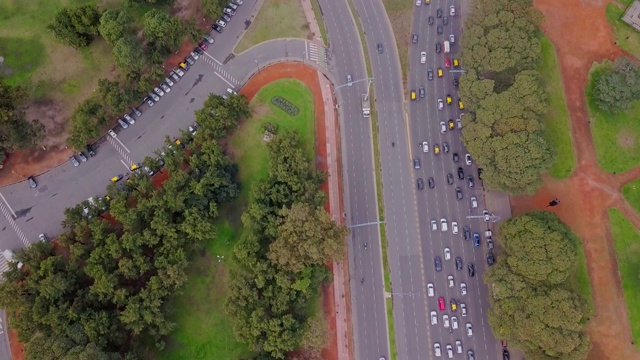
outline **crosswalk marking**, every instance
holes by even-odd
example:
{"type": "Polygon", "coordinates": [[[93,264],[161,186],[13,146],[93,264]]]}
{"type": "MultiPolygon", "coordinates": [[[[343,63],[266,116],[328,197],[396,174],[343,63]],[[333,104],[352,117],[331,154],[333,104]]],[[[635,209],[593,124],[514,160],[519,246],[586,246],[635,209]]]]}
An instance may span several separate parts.
{"type": "Polygon", "coordinates": [[[240,81],[236,79],[227,71],[220,65],[218,64],[217,60],[214,59],[209,57],[203,57],[204,61],[210,65],[215,69],[216,74],[228,83],[233,84],[235,84],[230,86],[235,86],[240,85],[240,81]]]}
{"type": "Polygon", "coordinates": [[[327,61],[326,48],[315,43],[310,42],[306,41],[306,58],[327,69],[327,61]]]}
{"type": "Polygon", "coordinates": [[[30,245],[26,237],[19,227],[18,226],[13,217],[9,211],[6,207],[4,203],[0,202],[0,211],[4,214],[8,221],[18,236],[25,246],[26,246],[30,245]]]}
{"type": "Polygon", "coordinates": [[[130,159],[124,149],[117,144],[113,138],[109,137],[107,137],[108,142],[117,150],[124,159],[129,166],[133,164],[132,160],[130,159]]]}

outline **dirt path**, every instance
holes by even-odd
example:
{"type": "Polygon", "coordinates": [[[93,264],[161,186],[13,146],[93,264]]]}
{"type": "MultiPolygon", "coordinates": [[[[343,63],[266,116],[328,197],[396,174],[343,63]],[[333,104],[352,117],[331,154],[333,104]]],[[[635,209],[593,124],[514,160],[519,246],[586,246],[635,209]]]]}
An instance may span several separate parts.
{"type": "Polygon", "coordinates": [[[624,184],[640,176],[640,168],[621,174],[610,174],[599,168],[592,138],[584,91],[588,81],[588,71],[594,61],[612,60],[627,53],[616,47],[612,29],[605,17],[606,2],[585,0],[534,0],[534,6],[543,12],[545,19],[542,29],[555,45],[561,70],[570,118],[574,152],[577,158],[577,168],[569,178],[561,181],[546,176],[541,190],[534,197],[512,197],[511,202],[513,214],[517,215],[536,209],[546,209],[555,212],[582,240],[590,276],[595,313],[587,327],[593,346],[588,358],[593,360],[610,359],[640,359],[640,351],[634,347],[631,336],[607,214],[609,208],[614,207],[623,212],[636,226],[640,226],[640,218],[629,205],[621,194],[621,189],[624,184]],[[559,206],[547,209],[545,205],[556,196],[561,202],[559,206]],[[584,28],[588,18],[588,31],[584,28]]]}
{"type": "MultiPolygon", "coordinates": [[[[317,168],[327,171],[327,151],[325,146],[327,137],[325,123],[325,112],[323,98],[319,83],[317,70],[299,63],[279,63],[265,68],[255,75],[245,84],[240,93],[245,95],[250,101],[261,88],[270,83],[285,78],[293,78],[305,83],[314,95],[314,109],[316,117],[315,135],[316,164],[317,168]]],[[[336,309],[334,299],[334,290],[333,286],[329,285],[322,288],[323,295],[322,299],[323,309],[329,330],[330,336],[330,340],[326,347],[322,352],[322,358],[325,360],[338,360],[337,347],[338,349],[336,334],[336,309]]],[[[329,191],[326,182],[322,187],[324,191],[329,191]]],[[[325,207],[329,212],[330,207],[328,201],[325,207]]]]}

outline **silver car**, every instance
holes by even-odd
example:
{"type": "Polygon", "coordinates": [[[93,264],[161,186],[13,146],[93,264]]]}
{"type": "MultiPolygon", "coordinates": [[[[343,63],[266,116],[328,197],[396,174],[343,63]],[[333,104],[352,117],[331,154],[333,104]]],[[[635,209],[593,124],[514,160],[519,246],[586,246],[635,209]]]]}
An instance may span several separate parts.
{"type": "Polygon", "coordinates": [[[165,93],[169,93],[171,90],[171,88],[167,85],[165,83],[161,83],[160,85],[163,90],[165,93]]]}
{"type": "Polygon", "coordinates": [[[181,77],[182,77],[186,74],[179,68],[175,68],[173,71],[173,72],[181,77]]]}
{"type": "Polygon", "coordinates": [[[139,117],[143,114],[139,111],[140,110],[134,107],[133,109],[132,107],[132,110],[137,117],[139,117]]]}
{"type": "Polygon", "coordinates": [[[174,85],[173,81],[168,77],[165,79],[165,83],[170,86],[173,87],[174,85]]]}
{"type": "Polygon", "coordinates": [[[124,121],[122,119],[118,119],[119,126],[120,125],[123,129],[127,129],[129,125],[124,121]]]}
{"type": "Polygon", "coordinates": [[[73,154],[69,159],[72,164],[74,167],[78,167],[80,164],[73,154]]]}
{"type": "Polygon", "coordinates": [[[214,43],[214,39],[213,38],[209,36],[205,36],[204,39],[205,40],[210,44],[213,44],[214,43]]]}
{"type": "Polygon", "coordinates": [[[126,119],[128,123],[132,125],[135,124],[135,120],[128,114],[124,114],[124,118],[126,119]]]}
{"type": "Polygon", "coordinates": [[[160,100],[160,97],[156,94],[152,92],[152,93],[149,94],[152,99],[156,102],[160,100]]]}
{"type": "Polygon", "coordinates": [[[164,93],[160,88],[156,87],[155,86],[154,91],[155,93],[160,96],[164,96],[164,93]]]}

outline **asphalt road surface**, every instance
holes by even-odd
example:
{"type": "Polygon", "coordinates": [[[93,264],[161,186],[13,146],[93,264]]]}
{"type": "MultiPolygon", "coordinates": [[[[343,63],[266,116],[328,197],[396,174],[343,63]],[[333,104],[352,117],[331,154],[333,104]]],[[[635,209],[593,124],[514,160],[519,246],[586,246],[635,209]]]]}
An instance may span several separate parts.
{"type": "Polygon", "coordinates": [[[336,1],[320,0],[319,3],[327,31],[332,61],[330,67],[335,78],[334,84],[340,112],[342,147],[344,204],[347,224],[351,231],[348,239],[351,283],[352,322],[354,329],[355,344],[354,355],[356,359],[378,359],[382,357],[389,358],[389,351],[382,263],[377,204],[373,158],[371,119],[362,116],[361,94],[367,94],[368,82],[361,44],[353,15],[346,1],[336,1]],[[351,76],[353,82],[350,87],[347,83],[347,75],[351,76]]]}
{"type": "MultiPolygon", "coordinates": [[[[486,258],[487,246],[485,231],[488,227],[481,217],[483,208],[482,186],[475,164],[466,165],[464,157],[467,152],[460,139],[460,131],[455,120],[463,117],[464,110],[459,110],[457,89],[452,80],[460,77],[462,68],[445,67],[445,58],[458,59],[462,23],[459,14],[461,10],[459,1],[432,0],[430,4],[415,8],[411,31],[419,36],[417,44],[410,44],[409,50],[410,68],[408,79],[408,91],[414,90],[418,92],[416,100],[409,101],[410,139],[412,157],[421,160],[421,167],[415,171],[415,176],[425,180],[425,190],[416,190],[425,276],[427,282],[435,285],[435,296],[426,298],[427,312],[435,311],[438,319],[438,325],[432,325],[429,317],[424,341],[428,348],[421,358],[428,358],[434,354],[434,344],[439,343],[445,356],[447,345],[452,345],[455,353],[455,340],[462,341],[464,357],[468,350],[473,350],[476,359],[498,359],[499,342],[494,338],[487,320],[488,290],[482,279],[487,266],[486,258]],[[463,240],[463,230],[465,226],[480,234],[482,240],[479,247],[475,247],[472,240],[463,240]],[[460,309],[452,312],[451,303],[452,298],[467,305],[467,316],[462,316],[460,309]],[[445,315],[458,320],[458,329],[445,329],[443,319],[445,315]],[[444,54],[443,42],[448,39],[452,33],[455,38],[450,54],[444,54]],[[434,259],[437,255],[442,259],[443,269],[439,273],[435,270],[434,259]],[[467,270],[468,264],[475,264],[475,276],[471,278],[467,270]],[[463,263],[463,270],[456,270],[455,258],[460,257],[463,263]],[[445,311],[439,310],[438,297],[444,297],[445,311]],[[452,234],[452,222],[458,222],[459,234],[452,234]],[[478,208],[471,208],[470,197],[477,197],[478,208]],[[444,218],[448,225],[448,231],[442,231],[440,220],[444,218]],[[427,80],[427,69],[433,69],[434,80],[427,80]],[[435,189],[428,188],[429,176],[435,180],[435,189]],[[445,260],[445,247],[451,250],[451,260],[445,260]],[[462,191],[463,198],[457,201],[455,187],[462,191]],[[465,327],[471,323],[473,334],[468,337],[465,327]],[[423,99],[419,97],[419,87],[424,87],[426,95],[423,99]],[[467,295],[461,295],[461,283],[466,283],[467,295]],[[468,176],[474,177],[475,185],[472,189],[468,183],[468,176]],[[429,144],[429,152],[425,152],[421,144],[426,140],[429,144]],[[435,52],[436,42],[441,42],[442,53],[435,52]],[[452,174],[453,184],[449,185],[445,174],[452,174]],[[426,63],[421,63],[421,52],[426,52],[426,63]],[[462,168],[464,179],[458,179],[458,168],[462,168]],[[448,275],[453,275],[453,286],[449,288],[448,275]],[[431,223],[434,219],[437,223],[437,230],[431,230],[431,223]],[[456,15],[451,17],[450,6],[455,6],[456,15]],[[444,102],[443,109],[438,109],[438,98],[444,102]],[[453,153],[458,153],[459,162],[453,162],[453,153]],[[451,95],[452,103],[447,106],[446,95],[451,95]],[[445,123],[446,133],[441,131],[441,121],[445,123]],[[449,153],[444,152],[444,143],[449,145],[449,153]],[[450,130],[448,122],[454,120],[454,128],[450,130]],[[443,76],[438,78],[438,68],[442,68],[443,76]],[[442,18],[437,16],[437,9],[442,9],[442,18]],[[434,24],[429,26],[429,16],[433,17],[434,24]],[[440,148],[440,155],[434,152],[436,145],[440,148]],[[448,25],[444,25],[444,17],[448,17],[448,25]],[[442,34],[438,34],[438,27],[442,27],[442,34]]],[[[411,185],[416,188],[415,180],[411,185]]]]}

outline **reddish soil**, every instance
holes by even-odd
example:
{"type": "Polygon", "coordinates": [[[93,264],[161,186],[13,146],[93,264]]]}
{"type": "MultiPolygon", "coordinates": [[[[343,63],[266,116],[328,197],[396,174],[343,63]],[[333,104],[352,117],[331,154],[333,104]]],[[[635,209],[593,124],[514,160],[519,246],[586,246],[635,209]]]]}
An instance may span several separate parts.
{"type": "Polygon", "coordinates": [[[24,360],[25,356],[24,355],[24,345],[18,341],[17,334],[18,333],[14,330],[9,330],[9,338],[11,353],[11,359],[14,360],[24,360]]]}
{"type": "MultiPolygon", "coordinates": [[[[318,71],[310,67],[297,63],[280,63],[265,68],[253,76],[242,89],[240,93],[245,95],[250,101],[261,88],[270,83],[281,79],[290,78],[296,79],[306,84],[314,96],[314,109],[316,117],[316,135],[315,139],[316,159],[316,167],[327,172],[327,162],[326,143],[325,112],[322,94],[318,78],[318,71]]],[[[322,352],[322,358],[326,360],[337,360],[336,315],[333,286],[328,285],[323,287],[323,309],[329,330],[330,338],[326,348],[322,352]]],[[[322,187],[324,191],[329,191],[326,182],[322,187]]],[[[329,211],[329,202],[324,206],[329,211]]]]}
{"type": "Polygon", "coordinates": [[[535,7],[542,11],[546,19],[542,29],[555,45],[562,75],[570,118],[574,152],[577,158],[577,168],[567,180],[557,180],[548,176],[544,177],[544,186],[534,197],[512,197],[511,204],[514,216],[531,210],[544,209],[554,212],[582,239],[591,283],[595,314],[586,328],[594,345],[588,357],[593,360],[610,359],[640,359],[640,352],[633,344],[614,251],[607,213],[609,208],[614,207],[622,212],[640,229],[640,218],[629,205],[621,194],[621,187],[626,183],[640,176],[640,167],[623,174],[610,174],[599,168],[592,139],[584,92],[588,79],[588,72],[593,62],[616,58],[627,54],[616,46],[612,28],[608,23],[605,16],[606,2],[595,0],[534,0],[535,7]],[[552,208],[546,208],[547,203],[558,196],[561,204],[552,208]],[[588,18],[588,31],[584,26],[588,18]]]}
{"type": "Polygon", "coordinates": [[[40,148],[10,153],[8,159],[0,173],[0,186],[4,186],[26,180],[27,177],[39,175],[67,161],[72,152],[68,149],[64,148],[60,149],[51,148],[47,150],[40,148]]]}

